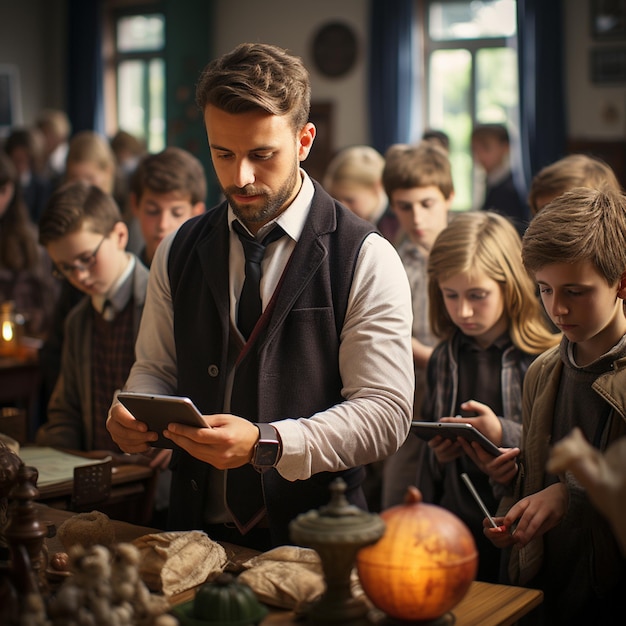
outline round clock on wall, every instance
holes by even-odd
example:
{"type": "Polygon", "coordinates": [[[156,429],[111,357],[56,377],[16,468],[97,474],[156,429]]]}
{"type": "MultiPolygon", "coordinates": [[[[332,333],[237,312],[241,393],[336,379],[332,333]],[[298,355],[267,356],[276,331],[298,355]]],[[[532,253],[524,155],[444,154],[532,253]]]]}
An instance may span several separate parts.
{"type": "Polygon", "coordinates": [[[339,77],[350,71],[355,63],[357,55],[357,39],[354,30],[343,22],[330,22],[321,27],[314,36],[312,45],[313,59],[316,69],[322,74],[329,77],[339,77]]]}

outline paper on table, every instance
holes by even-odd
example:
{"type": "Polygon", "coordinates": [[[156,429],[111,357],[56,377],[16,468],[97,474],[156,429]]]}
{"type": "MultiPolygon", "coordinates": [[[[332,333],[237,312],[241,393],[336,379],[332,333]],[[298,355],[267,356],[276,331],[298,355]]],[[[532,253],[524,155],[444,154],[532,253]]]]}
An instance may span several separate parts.
{"type": "Polygon", "coordinates": [[[74,479],[74,468],[79,466],[92,465],[104,462],[109,460],[109,458],[96,460],[70,454],[55,449],[50,447],[40,446],[26,446],[20,448],[19,455],[25,465],[32,466],[38,470],[39,476],[37,483],[39,487],[71,481],[74,479]]]}

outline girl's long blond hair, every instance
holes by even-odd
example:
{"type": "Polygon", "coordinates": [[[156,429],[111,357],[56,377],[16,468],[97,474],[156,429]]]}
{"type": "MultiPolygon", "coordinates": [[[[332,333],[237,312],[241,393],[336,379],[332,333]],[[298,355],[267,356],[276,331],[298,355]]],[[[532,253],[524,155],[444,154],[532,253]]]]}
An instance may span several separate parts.
{"type": "Polygon", "coordinates": [[[489,211],[480,211],[460,214],[440,233],[430,253],[428,266],[429,314],[431,329],[440,338],[449,338],[457,328],[448,315],[439,285],[440,281],[444,281],[457,274],[472,274],[481,272],[501,285],[506,313],[509,319],[509,334],[514,345],[523,352],[530,354],[538,354],[560,342],[560,336],[550,331],[533,283],[522,263],[521,240],[515,228],[507,218],[489,211]]]}

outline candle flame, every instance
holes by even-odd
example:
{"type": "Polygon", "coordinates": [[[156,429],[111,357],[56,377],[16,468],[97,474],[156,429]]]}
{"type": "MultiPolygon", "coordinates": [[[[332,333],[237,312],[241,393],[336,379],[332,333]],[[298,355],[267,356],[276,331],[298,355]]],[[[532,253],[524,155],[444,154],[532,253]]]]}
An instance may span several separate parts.
{"type": "Polygon", "coordinates": [[[2,326],[2,339],[7,342],[13,341],[14,337],[13,324],[9,321],[3,321],[2,326]]]}

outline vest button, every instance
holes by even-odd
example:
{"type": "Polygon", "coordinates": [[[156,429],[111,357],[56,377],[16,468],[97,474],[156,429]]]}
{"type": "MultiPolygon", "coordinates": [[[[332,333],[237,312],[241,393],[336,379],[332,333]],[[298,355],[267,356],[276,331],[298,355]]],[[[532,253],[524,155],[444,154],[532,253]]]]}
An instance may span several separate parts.
{"type": "Polygon", "coordinates": [[[198,491],[198,486],[197,482],[193,479],[191,481],[191,486],[194,491],[198,491]]]}
{"type": "Polygon", "coordinates": [[[219,369],[217,365],[211,364],[208,368],[208,375],[211,377],[217,377],[219,373],[219,369]]]}

